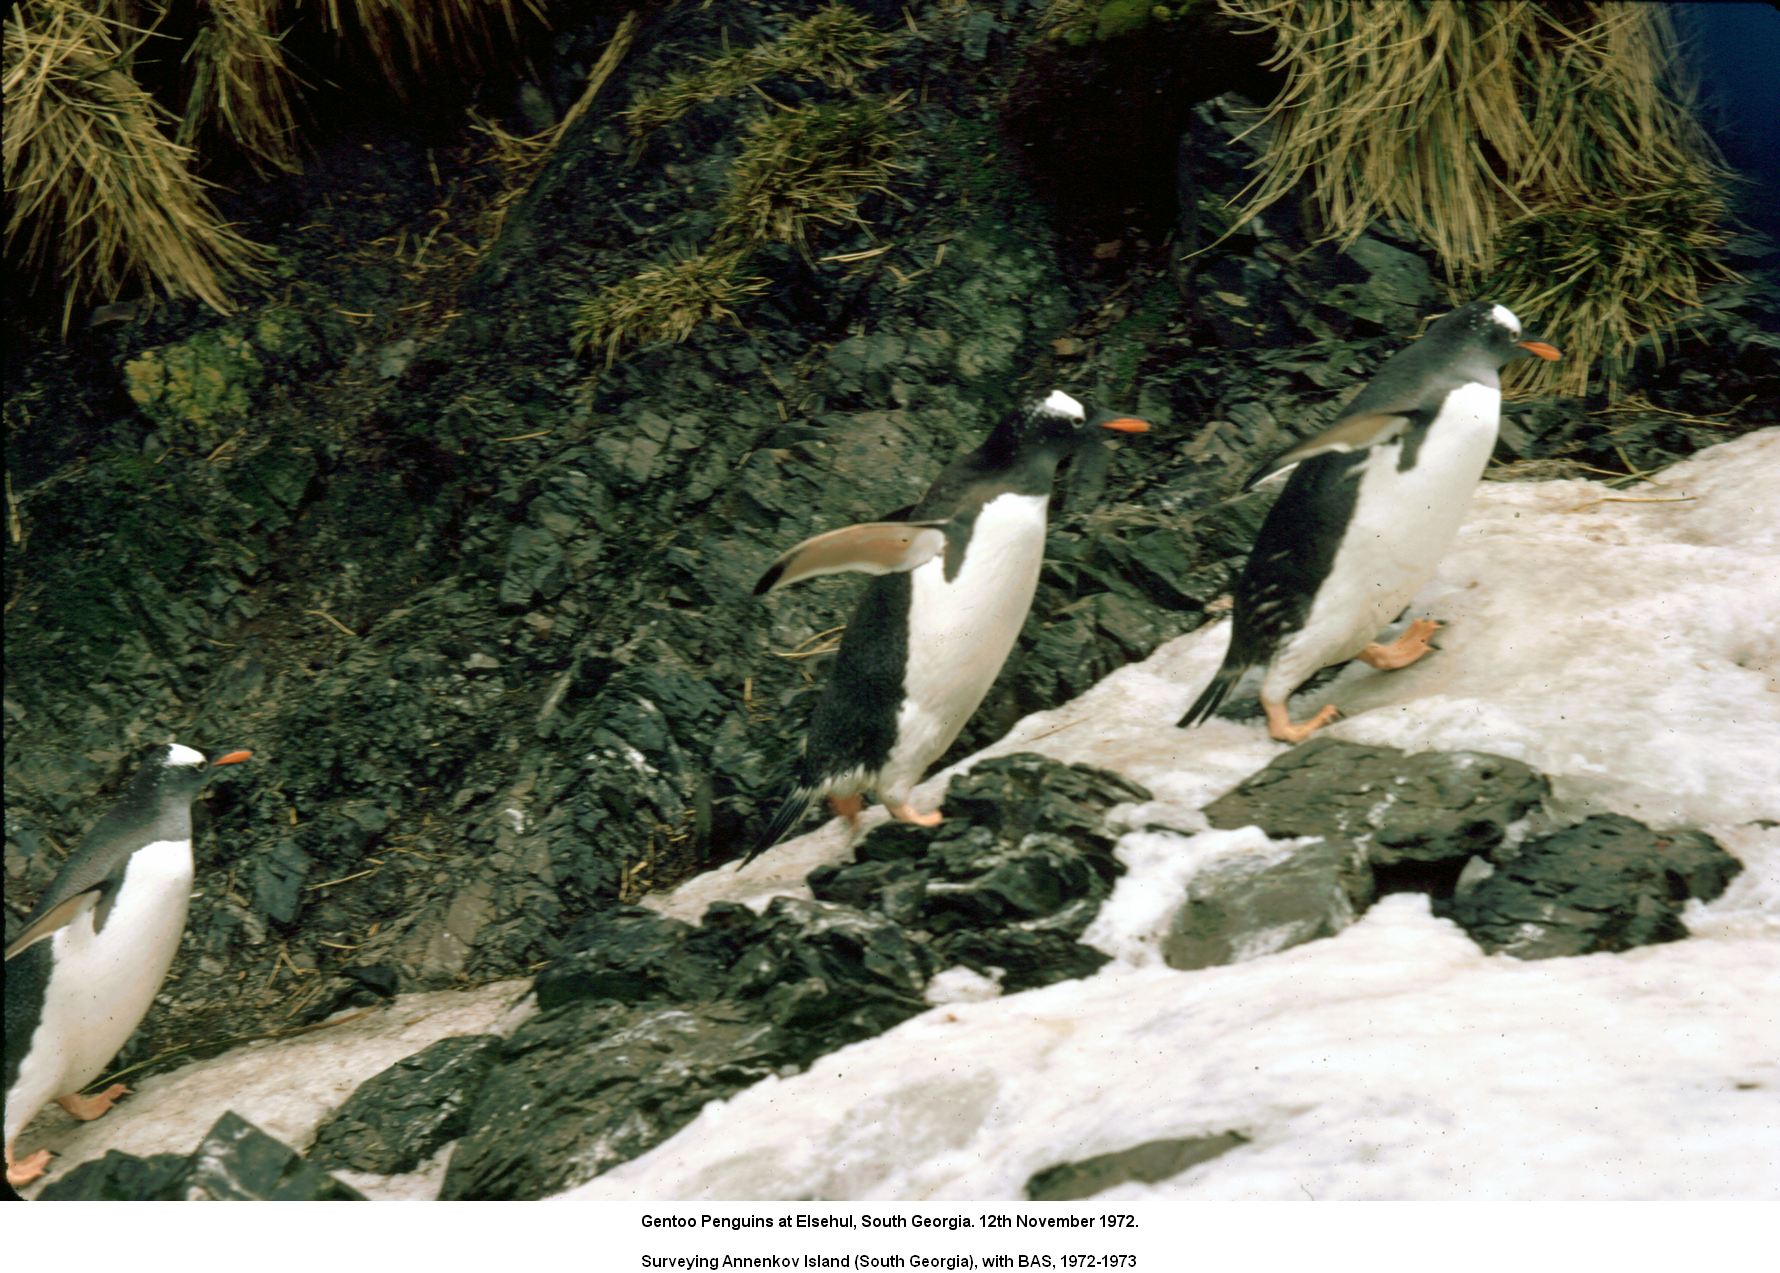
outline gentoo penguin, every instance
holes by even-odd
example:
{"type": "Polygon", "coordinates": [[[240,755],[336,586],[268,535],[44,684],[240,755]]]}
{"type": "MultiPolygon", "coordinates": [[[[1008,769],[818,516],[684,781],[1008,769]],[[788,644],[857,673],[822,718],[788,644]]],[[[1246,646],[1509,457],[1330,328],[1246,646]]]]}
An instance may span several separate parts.
{"type": "Polygon", "coordinates": [[[1502,305],[1476,300],[1438,319],[1418,341],[1390,358],[1329,429],[1279,455],[1248,478],[1244,490],[1287,469],[1295,470],[1265,520],[1235,590],[1232,634],[1228,652],[1214,679],[1178,724],[1194,726],[1211,715],[1246,669],[1265,665],[1261,696],[1272,738],[1296,744],[1337,716],[1330,704],[1302,725],[1291,722],[1287,698],[1319,669],[1355,657],[1386,671],[1407,666],[1425,654],[1438,624],[1420,618],[1389,645],[1373,641],[1431,577],[1454,536],[1497,439],[1500,403],[1499,370],[1507,361],[1528,355],[1556,361],[1560,351],[1538,340],[1523,339],[1520,320],[1502,305]]]}
{"type": "Polygon", "coordinates": [[[847,626],[830,679],[814,711],[793,788],[774,818],[765,839],[742,860],[744,864],[786,836],[819,795],[856,826],[864,792],[875,792],[894,818],[929,827],[941,821],[940,812],[916,813],[909,804],[910,791],[959,733],[995,680],[1027,616],[1041,569],[1053,477],[1061,460],[1105,429],[1126,433],[1147,432],[1148,422],[1112,412],[1090,416],[1078,401],[1060,390],[1021,406],[995,427],[980,447],[948,464],[904,520],[859,524],[813,537],[784,554],[760,577],[755,594],[822,574],[855,570],[874,575],[847,626]]]}
{"type": "Polygon", "coordinates": [[[78,1120],[98,1118],[129,1090],[119,1083],[90,1098],[78,1093],[105,1068],[145,1016],[170,967],[184,929],[193,881],[191,804],[214,768],[248,759],[252,752],[232,749],[210,763],[199,751],[176,743],[151,749],[117,804],[101,818],[49,885],[19,936],[5,949],[5,1149],[8,1183],[17,1187],[43,1174],[50,1155],[43,1149],[15,1163],[13,1140],[47,1100],[54,1099],[78,1120]]]}

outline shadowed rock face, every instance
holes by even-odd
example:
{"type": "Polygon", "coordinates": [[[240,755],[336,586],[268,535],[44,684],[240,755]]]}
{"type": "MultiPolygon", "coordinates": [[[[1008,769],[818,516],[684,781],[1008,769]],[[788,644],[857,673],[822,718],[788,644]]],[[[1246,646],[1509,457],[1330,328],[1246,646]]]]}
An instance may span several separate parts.
{"type": "Polygon", "coordinates": [[[1076,942],[1124,869],[1112,854],[1117,835],[1105,826],[1104,815],[1113,804],[1149,799],[1144,789],[1118,776],[1084,766],[1063,766],[1035,755],[1024,754],[988,760],[952,782],[947,798],[947,820],[934,832],[895,823],[878,827],[859,844],[853,863],[819,868],[808,880],[816,897],[869,908],[926,935],[940,961],[995,973],[1005,990],[1025,989],[1092,972],[1106,961],[1104,954],[1076,942]]]}

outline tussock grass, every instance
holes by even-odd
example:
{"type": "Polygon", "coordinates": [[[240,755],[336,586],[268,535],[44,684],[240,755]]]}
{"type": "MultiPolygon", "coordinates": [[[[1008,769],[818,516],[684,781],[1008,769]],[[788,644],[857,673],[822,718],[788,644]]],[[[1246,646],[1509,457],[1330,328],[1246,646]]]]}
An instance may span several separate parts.
{"type": "Polygon", "coordinates": [[[680,258],[651,268],[604,290],[582,303],[572,325],[572,344],[576,352],[603,353],[605,365],[610,366],[624,347],[683,340],[700,325],[709,320],[735,317],[734,306],[765,290],[766,280],[744,274],[744,255],[739,252],[713,251],[680,258]]]}
{"type": "MultiPolygon", "coordinates": [[[[390,85],[401,91],[411,77],[428,75],[442,65],[459,68],[477,68],[487,64],[490,50],[517,39],[522,10],[541,22],[545,19],[539,0],[325,0],[322,17],[327,30],[365,49],[390,85]]],[[[241,0],[222,0],[226,4],[238,4],[241,0]]]]}
{"type": "MultiPolygon", "coordinates": [[[[97,300],[113,300],[131,286],[195,298],[226,314],[231,286],[254,278],[265,253],[222,222],[197,171],[201,158],[235,150],[260,171],[297,172],[296,79],[283,55],[280,36],[304,0],[210,0],[177,6],[164,0],[26,0],[9,11],[5,25],[5,179],[11,199],[6,225],[7,256],[39,291],[58,289],[65,332],[75,309],[97,300]],[[134,74],[134,52],[151,35],[163,60],[176,50],[182,62],[177,116],[141,86],[134,74]]],[[[366,51],[380,74],[399,91],[418,77],[486,64],[494,50],[511,47],[524,14],[542,21],[540,0],[323,0],[317,7],[324,27],[366,51]]]]}
{"type": "Polygon", "coordinates": [[[1549,205],[1509,223],[1502,232],[1497,258],[1478,289],[1524,315],[1537,315],[1540,330],[1554,334],[1566,358],[1549,373],[1559,392],[1585,393],[1592,369],[1612,395],[1628,369],[1635,350],[1649,343],[1660,358],[1665,338],[1684,312],[1699,307],[1703,287],[1732,275],[1717,259],[1726,239],[1718,229],[1728,212],[1719,188],[1683,174],[1667,184],[1602,207],[1587,203],[1549,205]]]}
{"type": "Polygon", "coordinates": [[[886,192],[896,170],[897,135],[891,123],[896,106],[873,98],[773,112],[753,121],[732,169],[728,190],[720,206],[722,235],[752,244],[771,241],[790,242],[805,250],[811,226],[858,223],[858,205],[867,194],[886,192]]]}
{"type": "Polygon", "coordinates": [[[1722,161],[1692,114],[1690,90],[1676,72],[1676,38],[1663,6],[1631,4],[1462,4],[1433,0],[1218,0],[1224,11],[1274,35],[1285,85],[1265,116],[1274,127],[1256,181],[1245,194],[1243,220],[1280,200],[1307,178],[1325,238],[1351,244],[1376,217],[1399,217],[1436,251],[1456,292],[1470,294],[1490,280],[1508,291],[1496,296],[1566,349],[1566,360],[1541,372],[1569,393],[1584,390],[1594,359],[1568,356],[1572,346],[1621,363],[1633,345],[1669,330],[1715,268],[1713,223],[1724,215],[1722,161]],[[1683,233],[1659,251],[1652,240],[1680,226],[1683,233]],[[1684,190],[1697,194],[1691,216],[1675,197],[1684,190]]]}
{"type": "MultiPolygon", "coordinates": [[[[718,221],[709,247],[695,255],[670,260],[608,287],[582,303],[570,328],[575,351],[602,353],[609,367],[624,348],[683,339],[708,319],[736,319],[735,306],[765,290],[766,280],[745,273],[749,257],[769,243],[789,243],[808,258],[811,236],[821,228],[861,224],[860,205],[872,193],[887,193],[900,167],[895,158],[901,139],[893,121],[902,101],[850,95],[841,101],[786,108],[771,102],[748,125],[718,207],[718,221]]],[[[638,99],[622,117],[637,140],[700,104],[744,90],[770,74],[817,80],[835,89],[850,89],[892,41],[848,7],[835,3],[793,26],[774,42],[732,51],[638,99]]]]}
{"type": "Polygon", "coordinates": [[[19,4],[7,18],[4,36],[4,176],[10,200],[5,229],[7,253],[29,272],[61,288],[64,333],[77,306],[94,295],[115,298],[130,283],[196,298],[222,312],[229,312],[228,282],[254,275],[263,251],[224,225],[190,166],[191,150],[171,139],[176,121],[132,78],[125,46],[131,31],[87,6],[68,3],[19,4]]]}
{"type": "Polygon", "coordinates": [[[621,118],[637,140],[700,105],[735,94],[773,75],[817,81],[834,88],[850,88],[863,72],[879,65],[879,56],[889,44],[889,38],[871,26],[862,15],[842,4],[833,4],[792,26],[775,42],[729,51],[695,70],[674,75],[660,87],[638,98],[621,118]]]}
{"type": "Polygon", "coordinates": [[[209,22],[199,29],[186,52],[190,83],[185,110],[176,139],[181,145],[194,146],[220,138],[248,159],[258,170],[300,171],[294,147],[296,127],[292,106],[296,83],[272,26],[279,0],[232,0],[208,5],[209,22]]]}

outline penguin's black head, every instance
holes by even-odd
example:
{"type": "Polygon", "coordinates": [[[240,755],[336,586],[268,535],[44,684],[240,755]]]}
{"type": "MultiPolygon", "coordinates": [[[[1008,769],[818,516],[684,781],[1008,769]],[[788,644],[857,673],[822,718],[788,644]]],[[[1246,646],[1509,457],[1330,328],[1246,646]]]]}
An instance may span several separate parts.
{"type": "Polygon", "coordinates": [[[213,761],[193,748],[177,743],[170,743],[150,750],[132,785],[143,785],[164,797],[192,799],[218,767],[243,761],[251,757],[252,752],[244,749],[224,749],[213,761]]]}
{"type": "Polygon", "coordinates": [[[1104,429],[1126,433],[1142,433],[1150,429],[1149,422],[1130,416],[1107,412],[1090,415],[1080,402],[1061,390],[1053,390],[1049,395],[1024,402],[992,433],[984,448],[993,456],[1007,462],[1038,456],[1061,459],[1104,429]]]}
{"type": "Polygon", "coordinates": [[[1491,375],[1508,362],[1528,356],[1554,361],[1561,357],[1559,349],[1541,341],[1522,338],[1522,324],[1514,313],[1500,304],[1479,300],[1465,305],[1443,317],[1430,328],[1426,339],[1438,336],[1450,340],[1487,367],[1491,375]]]}

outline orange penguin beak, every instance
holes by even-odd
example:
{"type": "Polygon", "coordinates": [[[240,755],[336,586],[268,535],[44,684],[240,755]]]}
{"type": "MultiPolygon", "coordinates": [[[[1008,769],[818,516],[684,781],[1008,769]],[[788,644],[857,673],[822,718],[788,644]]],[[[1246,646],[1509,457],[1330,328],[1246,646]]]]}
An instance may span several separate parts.
{"type": "Polygon", "coordinates": [[[1151,426],[1148,422],[1139,418],[1126,416],[1120,416],[1099,422],[1101,427],[1119,432],[1135,434],[1148,432],[1151,426]]]}
{"type": "Polygon", "coordinates": [[[234,749],[215,759],[212,763],[212,767],[239,763],[252,757],[253,751],[245,749],[234,749]]]}
{"type": "Polygon", "coordinates": [[[1549,361],[1557,361],[1561,359],[1561,352],[1555,347],[1544,342],[1533,340],[1516,341],[1518,347],[1541,359],[1549,361]]]}

